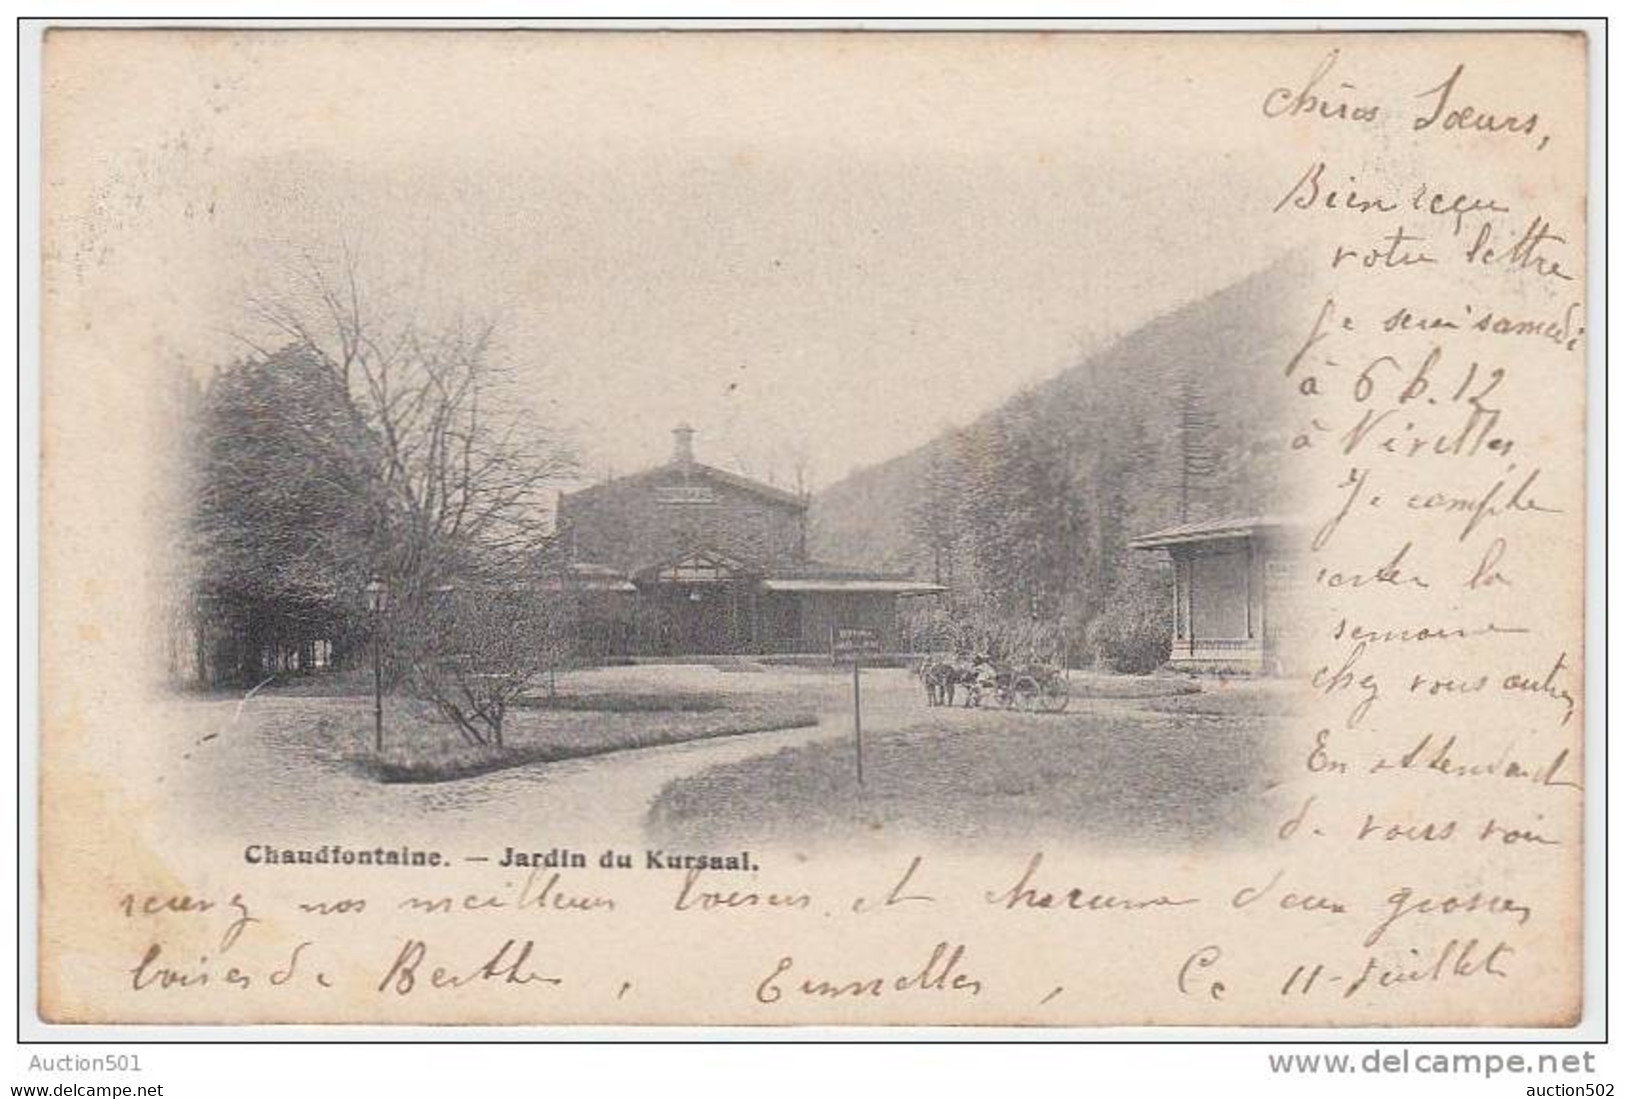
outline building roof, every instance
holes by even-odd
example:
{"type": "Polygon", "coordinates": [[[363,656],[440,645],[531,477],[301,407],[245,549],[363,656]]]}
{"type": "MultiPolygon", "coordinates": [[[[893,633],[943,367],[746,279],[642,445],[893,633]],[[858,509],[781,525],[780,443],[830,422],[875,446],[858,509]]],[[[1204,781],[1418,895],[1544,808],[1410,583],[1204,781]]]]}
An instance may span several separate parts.
{"type": "Polygon", "coordinates": [[[946,591],[945,587],[934,583],[916,580],[908,573],[870,570],[852,566],[810,560],[801,563],[776,567],[761,582],[765,590],[791,592],[869,592],[903,594],[928,594],[946,591]]]}
{"type": "Polygon", "coordinates": [[[810,501],[808,497],[761,482],[721,469],[695,462],[688,468],[714,480],[804,510],[808,508],[810,501]]]}
{"type": "Polygon", "coordinates": [[[875,570],[854,566],[809,559],[797,562],[778,565],[771,570],[771,576],[776,579],[822,580],[853,579],[909,581],[913,579],[912,574],[905,572],[875,570]]]}
{"type": "Polygon", "coordinates": [[[722,469],[697,462],[694,457],[694,443],[695,429],[685,421],[678,424],[673,430],[674,445],[671,459],[664,464],[642,472],[607,480],[561,497],[560,503],[570,497],[590,496],[611,487],[624,487],[651,480],[663,480],[672,476],[686,484],[696,479],[713,481],[757,496],[763,499],[803,512],[809,507],[809,499],[804,495],[790,492],[722,469]]]}
{"type": "Polygon", "coordinates": [[[686,582],[713,582],[754,575],[760,575],[760,571],[741,559],[706,548],[695,547],[654,560],[634,570],[631,575],[644,580],[676,580],[686,582]]]}
{"type": "Polygon", "coordinates": [[[610,567],[592,563],[579,562],[570,564],[567,570],[567,578],[550,577],[537,584],[544,590],[558,591],[635,592],[637,588],[622,574],[610,567]]]}
{"type": "Polygon", "coordinates": [[[810,504],[807,497],[715,467],[697,462],[671,461],[648,470],[606,480],[563,495],[562,499],[587,498],[606,490],[626,487],[653,480],[708,480],[744,491],[775,503],[804,512],[810,504]]]}
{"type": "MultiPolygon", "coordinates": [[[[752,570],[745,564],[708,550],[690,550],[628,574],[598,563],[577,563],[571,566],[570,586],[576,590],[634,592],[638,590],[631,577],[646,581],[657,580],[665,570],[696,566],[702,563],[712,566],[716,576],[691,578],[696,582],[725,579],[731,574],[741,579],[759,580],[765,590],[791,592],[867,592],[905,594],[930,594],[948,590],[939,584],[916,580],[904,573],[882,572],[820,562],[808,562],[774,569],[767,575],[752,570]]],[[[549,582],[555,588],[562,586],[560,581],[549,582]]]]}
{"type": "Polygon", "coordinates": [[[900,579],[844,578],[787,578],[767,577],[762,582],[763,588],[770,591],[793,592],[834,592],[912,594],[932,594],[947,591],[944,586],[928,582],[900,579]]]}
{"type": "Polygon", "coordinates": [[[1131,539],[1127,545],[1136,549],[1154,549],[1168,546],[1249,537],[1262,532],[1289,528],[1298,525],[1292,521],[1275,517],[1244,517],[1190,522],[1169,527],[1131,539]]]}

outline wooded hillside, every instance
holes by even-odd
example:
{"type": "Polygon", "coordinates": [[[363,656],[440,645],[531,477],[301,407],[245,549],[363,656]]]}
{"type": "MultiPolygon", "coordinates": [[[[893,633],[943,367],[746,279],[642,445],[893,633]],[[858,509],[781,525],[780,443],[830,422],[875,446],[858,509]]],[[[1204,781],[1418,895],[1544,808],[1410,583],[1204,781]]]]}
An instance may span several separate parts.
{"type": "Polygon", "coordinates": [[[1299,262],[1288,260],[1153,320],[1094,356],[1019,395],[979,418],[887,463],[861,470],[814,497],[811,527],[814,552],[821,557],[935,577],[952,588],[956,605],[1003,617],[1033,619],[1064,625],[1074,651],[1108,607],[1141,600],[1162,607],[1161,555],[1127,550],[1129,538],[1183,521],[1272,514],[1286,510],[1277,462],[1289,439],[1280,406],[1287,389],[1282,370],[1299,340],[1305,275],[1299,262]]]}

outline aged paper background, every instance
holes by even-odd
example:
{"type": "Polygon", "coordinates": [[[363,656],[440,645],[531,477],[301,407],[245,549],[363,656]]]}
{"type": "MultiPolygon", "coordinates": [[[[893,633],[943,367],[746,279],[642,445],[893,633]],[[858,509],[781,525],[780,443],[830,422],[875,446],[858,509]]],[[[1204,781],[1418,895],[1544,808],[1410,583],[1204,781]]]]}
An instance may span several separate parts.
{"type": "Polygon", "coordinates": [[[1551,34],[753,34],[51,31],[45,57],[40,1015],[53,1022],[830,1023],[1568,1026],[1580,1013],[1586,59],[1582,37],[1551,34]],[[1063,365],[1047,335],[1070,325],[1089,349],[1286,256],[1302,267],[1280,309],[1296,345],[1256,368],[1281,394],[1281,413],[1259,416],[1313,545],[1299,592],[1296,709],[1271,745],[1256,826],[1186,845],[1080,832],[949,840],[887,827],[752,852],[754,873],[707,872],[701,886],[736,903],[689,904],[682,872],[598,869],[601,851],[645,851],[623,803],[652,795],[585,766],[520,832],[505,802],[384,786],[321,817],[244,825],[209,783],[298,788],[302,758],[249,776],[195,766],[251,703],[169,693],[155,624],[175,561],[175,372],[202,374],[241,351],[227,340],[261,247],[358,232],[396,269],[545,326],[578,278],[589,286],[554,344],[556,396],[570,417],[600,401],[626,410],[605,434],[605,464],[624,468],[679,415],[703,416],[676,361],[723,347],[719,317],[785,349],[842,347],[841,333],[867,334],[859,302],[891,292],[827,255],[795,277],[802,311],[741,299],[725,279],[667,298],[631,256],[669,252],[669,280],[775,230],[771,218],[728,224],[768,190],[790,189],[802,222],[783,226],[785,254],[806,256],[823,220],[845,227],[868,170],[877,190],[909,179],[912,216],[875,206],[876,250],[951,311],[986,316],[986,344],[956,356],[947,341],[844,367],[810,356],[800,373],[873,399],[822,402],[771,386],[737,436],[746,449],[799,427],[851,465],[880,461],[929,437],[926,390],[973,394],[966,418],[1037,377],[1001,383],[1006,361],[1040,372],[1063,365]],[[254,844],[440,849],[451,865],[431,870],[248,865],[254,844]],[[584,851],[594,865],[562,873],[553,895],[608,901],[562,910],[489,863],[507,848],[584,851]],[[1055,227],[1035,209],[1074,224],[1134,221],[1071,266],[1021,263],[1055,227]],[[532,230],[553,258],[527,269],[514,227],[532,230]],[[619,214],[582,196],[616,186],[619,214]]]}

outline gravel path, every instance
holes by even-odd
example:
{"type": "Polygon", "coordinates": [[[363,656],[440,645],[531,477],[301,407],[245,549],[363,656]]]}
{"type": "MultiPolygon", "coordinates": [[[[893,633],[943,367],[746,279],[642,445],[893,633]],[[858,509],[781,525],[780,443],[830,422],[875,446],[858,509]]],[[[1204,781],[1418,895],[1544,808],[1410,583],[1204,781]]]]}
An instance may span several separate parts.
{"type": "MultiPolygon", "coordinates": [[[[851,741],[851,681],[848,675],[774,669],[721,670],[697,665],[605,669],[583,674],[575,688],[601,690],[661,689],[724,692],[792,692],[821,718],[816,726],[715,738],[552,763],[540,762],[439,784],[383,784],[355,765],[356,737],[370,729],[371,699],[299,697],[261,693],[246,699],[175,700],[168,751],[124,761],[127,771],[172,810],[162,818],[175,835],[238,846],[256,842],[298,846],[322,844],[432,846],[461,855],[500,857],[505,846],[538,851],[557,846],[581,849],[645,842],[648,811],[668,784],[728,765],[827,741],[851,741]]],[[[974,710],[926,710],[919,683],[897,668],[864,671],[864,728],[877,734],[929,718],[954,738],[987,721],[974,710]]],[[[1153,684],[1077,676],[1073,713],[1099,717],[1144,706],[1143,700],[1088,698],[1097,690],[1134,688],[1137,694],[1153,684]]],[[[843,760],[850,748],[832,742],[830,759],[843,760]]]]}
{"type": "MultiPolygon", "coordinates": [[[[333,737],[310,735],[322,721],[359,728],[370,722],[370,698],[287,698],[263,693],[245,700],[177,700],[169,752],[138,762],[155,795],[171,803],[175,828],[233,843],[262,842],[297,845],[327,842],[413,844],[484,848],[510,843],[531,848],[642,842],[646,810],[668,782],[718,766],[851,734],[850,679],[801,673],[723,674],[707,668],[652,670],[671,684],[702,689],[756,690],[789,685],[806,693],[808,706],[822,715],[817,726],[716,738],[557,762],[529,764],[450,782],[420,785],[378,783],[333,749],[333,737]]],[[[917,703],[913,681],[898,669],[865,672],[865,725],[872,727],[894,724],[917,703]]]]}

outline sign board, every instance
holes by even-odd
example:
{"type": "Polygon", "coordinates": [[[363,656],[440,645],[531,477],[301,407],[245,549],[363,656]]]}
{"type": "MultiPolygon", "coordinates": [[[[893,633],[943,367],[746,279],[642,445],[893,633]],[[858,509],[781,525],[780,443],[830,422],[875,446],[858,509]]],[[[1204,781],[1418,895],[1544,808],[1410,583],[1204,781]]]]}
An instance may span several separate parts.
{"type": "Polygon", "coordinates": [[[882,651],[879,630],[865,627],[837,627],[832,630],[831,649],[832,659],[837,662],[853,661],[863,656],[877,654],[882,651]]]}
{"type": "Polygon", "coordinates": [[[831,631],[831,647],[832,663],[851,663],[853,686],[853,720],[856,775],[859,786],[864,782],[860,665],[864,656],[882,652],[879,629],[864,627],[834,627],[831,631]]]}
{"type": "Polygon", "coordinates": [[[657,487],[656,492],[657,502],[664,505],[704,505],[717,503],[712,487],[705,485],[666,485],[657,487]]]}

